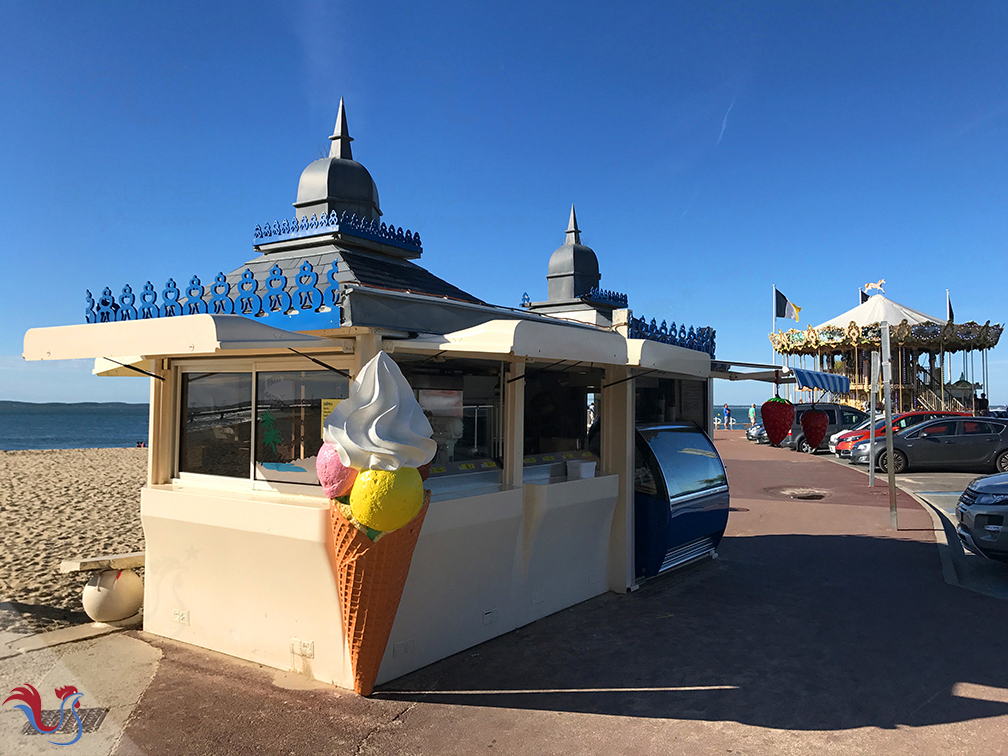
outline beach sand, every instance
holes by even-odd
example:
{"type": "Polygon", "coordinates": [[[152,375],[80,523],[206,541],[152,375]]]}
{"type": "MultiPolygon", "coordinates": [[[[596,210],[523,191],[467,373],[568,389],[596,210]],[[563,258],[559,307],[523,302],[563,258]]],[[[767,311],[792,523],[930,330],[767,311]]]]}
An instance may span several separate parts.
{"type": "Polygon", "coordinates": [[[65,559],[106,555],[144,550],[144,539],[140,517],[140,489],[146,478],[148,449],[121,448],[32,451],[0,451],[0,534],[0,630],[19,633],[47,630],[90,621],[84,613],[80,594],[91,573],[59,574],[59,564],[65,559]]]}

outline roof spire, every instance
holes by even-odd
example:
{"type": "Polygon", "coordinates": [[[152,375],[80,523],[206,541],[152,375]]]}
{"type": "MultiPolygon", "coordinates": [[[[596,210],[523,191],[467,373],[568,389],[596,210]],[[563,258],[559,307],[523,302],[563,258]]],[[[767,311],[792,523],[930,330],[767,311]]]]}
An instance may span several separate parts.
{"type": "Polygon", "coordinates": [[[568,228],[566,234],[565,244],[580,244],[580,231],[577,226],[575,210],[574,205],[572,204],[568,228]]]}
{"type": "Polygon", "coordinates": [[[333,135],[328,138],[332,141],[329,156],[331,158],[338,158],[352,160],[351,142],[354,140],[349,136],[344,107],[343,99],[341,98],[339,106],[339,110],[335,128],[333,135]]]}

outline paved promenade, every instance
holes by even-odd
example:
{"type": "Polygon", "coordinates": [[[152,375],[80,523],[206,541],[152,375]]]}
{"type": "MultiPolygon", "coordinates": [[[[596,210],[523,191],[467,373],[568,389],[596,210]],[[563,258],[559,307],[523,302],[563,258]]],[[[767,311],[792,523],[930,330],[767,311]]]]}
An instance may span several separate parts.
{"type": "MultiPolygon", "coordinates": [[[[323,686],[300,685],[297,678],[134,632],[116,635],[161,655],[115,752],[119,754],[558,754],[942,754],[1008,754],[1008,664],[1005,656],[1008,603],[946,584],[935,538],[935,519],[908,495],[899,495],[900,532],[890,531],[887,489],[868,489],[863,474],[817,457],[746,443],[740,431],[719,431],[715,439],[728,468],[733,508],[719,558],[649,583],[630,595],[606,594],[388,684],[367,700],[323,686]],[[821,499],[791,499],[795,492],[821,499]]],[[[109,668],[130,661],[109,659],[109,668]]]]}

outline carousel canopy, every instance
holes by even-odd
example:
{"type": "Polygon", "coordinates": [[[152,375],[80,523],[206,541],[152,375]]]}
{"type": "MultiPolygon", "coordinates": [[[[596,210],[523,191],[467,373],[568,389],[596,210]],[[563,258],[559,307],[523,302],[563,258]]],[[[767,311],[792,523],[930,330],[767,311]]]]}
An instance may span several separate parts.
{"type": "Polygon", "coordinates": [[[860,305],[816,327],[818,329],[829,327],[847,328],[851,322],[858,326],[863,327],[885,321],[895,326],[905,320],[911,326],[927,323],[944,325],[945,321],[915,310],[893,301],[880,294],[876,294],[860,305]]]}
{"type": "Polygon", "coordinates": [[[987,322],[982,325],[972,321],[962,324],[939,319],[895,302],[880,294],[871,297],[864,303],[816,327],[809,326],[806,330],[792,329],[769,334],[776,352],[784,354],[815,355],[841,352],[853,349],[878,349],[881,341],[881,321],[890,325],[890,337],[894,346],[936,353],[992,349],[998,342],[1003,330],[1002,325],[987,322]]]}

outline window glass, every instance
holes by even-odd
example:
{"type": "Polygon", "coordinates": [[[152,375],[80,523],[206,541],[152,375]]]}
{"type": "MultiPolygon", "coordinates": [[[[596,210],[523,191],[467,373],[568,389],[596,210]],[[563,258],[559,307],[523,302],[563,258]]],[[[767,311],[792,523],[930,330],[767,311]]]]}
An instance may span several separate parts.
{"type": "Polygon", "coordinates": [[[671,498],[727,484],[725,472],[720,460],[711,443],[701,431],[691,428],[641,429],[641,434],[657,458],[671,498]]]}
{"type": "Polygon", "coordinates": [[[639,443],[635,447],[635,462],[634,475],[635,491],[646,495],[657,496],[658,492],[657,484],[654,473],[651,467],[651,461],[648,454],[640,448],[639,443]]]}
{"type": "Polygon", "coordinates": [[[937,423],[922,429],[920,432],[920,437],[925,438],[939,436],[947,436],[955,434],[955,422],[947,422],[945,423],[937,423]]]}
{"type": "Polygon", "coordinates": [[[844,421],[843,421],[845,425],[854,425],[860,423],[860,416],[852,412],[844,411],[843,414],[844,421]]]}
{"type": "Polygon", "coordinates": [[[179,456],[179,471],[246,478],[250,476],[252,379],[249,373],[185,373],[182,377],[182,411],[179,456]]]}
{"type": "Polygon", "coordinates": [[[838,424],[837,413],[835,409],[826,409],[825,411],[828,417],[828,421],[830,425],[834,425],[838,424]]]}
{"type": "Polygon", "coordinates": [[[431,475],[435,477],[462,474],[480,473],[488,478],[495,475],[499,478],[503,453],[503,408],[499,374],[490,372],[491,368],[453,369],[446,365],[443,372],[433,373],[417,371],[409,374],[408,379],[416,391],[418,402],[431,425],[437,450],[431,464],[431,475]]]}
{"type": "Polygon", "coordinates": [[[255,478],[261,480],[318,485],[315,463],[322,441],[323,422],[339,402],[348,397],[349,379],[332,371],[280,371],[256,373],[256,435],[255,478]]]}
{"type": "Polygon", "coordinates": [[[963,433],[966,435],[989,434],[994,432],[989,424],[985,422],[967,421],[963,421],[963,433]]]}

